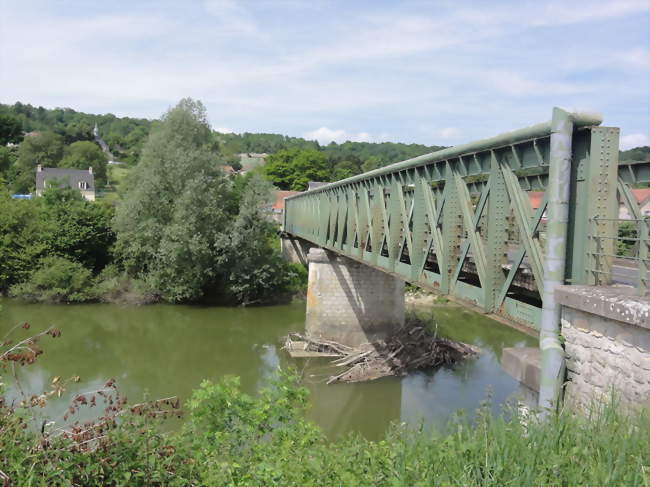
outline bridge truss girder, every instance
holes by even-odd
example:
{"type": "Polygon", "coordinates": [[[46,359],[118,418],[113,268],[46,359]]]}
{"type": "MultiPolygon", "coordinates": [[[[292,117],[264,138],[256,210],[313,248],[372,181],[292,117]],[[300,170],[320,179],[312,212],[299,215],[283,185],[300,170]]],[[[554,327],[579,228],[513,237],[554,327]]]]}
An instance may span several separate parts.
{"type": "MultiPolygon", "coordinates": [[[[532,190],[544,191],[547,185],[550,153],[550,129],[541,125],[477,143],[445,150],[341,181],[286,199],[284,231],[397,276],[415,285],[451,296],[534,329],[539,329],[544,262],[542,239],[546,197],[534,212],[526,192],[532,190]],[[535,283],[525,292],[515,283],[525,260],[535,283]],[[520,236],[516,246],[508,242],[509,232],[514,227],[520,236]]],[[[592,272],[594,235],[613,234],[612,221],[617,215],[618,128],[577,125],[573,135],[573,149],[566,281],[573,284],[602,284],[602,278],[592,272]]],[[[624,167],[625,179],[646,173],[643,167],[624,167]]],[[[604,253],[613,254],[613,243],[604,253]]]]}

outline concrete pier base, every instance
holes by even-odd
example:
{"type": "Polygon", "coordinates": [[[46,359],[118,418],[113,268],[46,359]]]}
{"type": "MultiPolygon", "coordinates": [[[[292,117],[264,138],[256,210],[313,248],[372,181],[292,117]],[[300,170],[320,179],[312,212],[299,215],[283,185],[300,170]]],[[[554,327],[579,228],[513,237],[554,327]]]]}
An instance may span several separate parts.
{"type": "Polygon", "coordinates": [[[319,248],[312,248],[308,253],[309,270],[306,321],[306,332],[309,336],[330,339],[349,346],[355,346],[375,340],[382,339],[404,324],[405,311],[404,298],[404,282],[394,277],[365,265],[319,248]]]}
{"type": "Polygon", "coordinates": [[[281,237],[281,254],[286,261],[294,263],[298,263],[306,266],[308,265],[307,256],[310,249],[314,247],[314,244],[300,238],[287,236],[286,235],[281,237]]]}

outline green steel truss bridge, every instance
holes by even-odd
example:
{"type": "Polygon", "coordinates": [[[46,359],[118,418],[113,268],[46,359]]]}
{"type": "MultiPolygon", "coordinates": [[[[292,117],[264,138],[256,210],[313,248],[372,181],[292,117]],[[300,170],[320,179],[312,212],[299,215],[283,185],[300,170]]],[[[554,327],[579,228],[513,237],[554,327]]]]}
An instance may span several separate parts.
{"type": "Polygon", "coordinates": [[[562,252],[565,260],[563,283],[595,285],[621,281],[635,286],[642,295],[647,291],[646,269],[648,265],[648,223],[629,188],[650,183],[650,162],[618,163],[619,128],[599,126],[600,120],[594,116],[564,113],[573,121],[567,140],[555,139],[568,146],[567,167],[557,183],[564,197],[548,198],[554,191],[548,191],[551,169],[556,162],[551,142],[553,122],[543,123],[490,138],[424,155],[339,181],[286,199],[283,228],[286,236],[299,238],[386,272],[425,289],[432,290],[500,317],[536,330],[540,329],[545,285],[551,272],[545,270],[546,248],[555,233],[549,220],[550,206],[556,204],[567,231],[549,249],[562,252]],[[622,238],[619,232],[619,202],[625,205],[632,218],[625,223],[629,231],[622,238]],[[539,205],[534,209],[528,194],[539,190],[539,205]]]}

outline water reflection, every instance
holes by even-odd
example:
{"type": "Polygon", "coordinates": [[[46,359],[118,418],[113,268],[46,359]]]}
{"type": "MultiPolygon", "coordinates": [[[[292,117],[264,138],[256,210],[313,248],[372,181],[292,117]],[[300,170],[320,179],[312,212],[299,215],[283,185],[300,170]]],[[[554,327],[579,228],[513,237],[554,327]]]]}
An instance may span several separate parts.
{"type": "Polygon", "coordinates": [[[203,379],[218,380],[227,374],[240,376],[243,390],[251,393],[266,384],[278,367],[297,366],[311,392],[311,404],[308,417],[318,423],[330,437],[357,431],[369,438],[380,438],[391,422],[442,424],[459,407],[472,412],[491,389],[494,410],[517,388],[517,384],[500,369],[499,361],[503,346],[530,346],[535,341],[521,333],[456,306],[434,306],[419,312],[436,320],[439,334],[480,346],[483,352],[478,359],[468,361],[453,368],[443,368],[433,372],[413,374],[404,378],[386,378],[369,383],[326,386],[325,381],[334,369],[322,360],[291,360],[280,348],[282,339],[288,332],[304,329],[304,303],[262,308],[228,308],[161,305],[138,307],[123,307],[108,305],[27,305],[4,299],[0,320],[0,336],[14,324],[25,321],[32,323],[32,333],[53,324],[62,330],[63,336],[57,339],[44,338],[45,353],[36,364],[26,367],[21,375],[26,389],[36,392],[46,389],[54,376],[82,376],[82,383],[70,385],[68,397],[51,406],[47,413],[61,417],[72,394],[100,387],[109,377],[117,379],[121,391],[132,401],[140,400],[146,390],[152,398],[179,395],[184,401],[203,379]]]}

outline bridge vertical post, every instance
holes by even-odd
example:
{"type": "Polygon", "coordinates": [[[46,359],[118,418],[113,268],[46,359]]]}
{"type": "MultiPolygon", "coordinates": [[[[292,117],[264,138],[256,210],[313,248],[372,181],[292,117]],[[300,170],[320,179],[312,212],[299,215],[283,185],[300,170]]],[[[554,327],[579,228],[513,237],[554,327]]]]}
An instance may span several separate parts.
{"type": "Polygon", "coordinates": [[[490,190],[488,202],[487,225],[487,283],[482,283],[485,291],[484,300],[484,308],[486,312],[495,312],[497,296],[505,281],[505,275],[501,266],[505,261],[507,237],[507,218],[509,214],[509,199],[504,176],[501,170],[497,158],[492,150],[490,156],[490,190]]]}
{"type": "Polygon", "coordinates": [[[611,262],[611,257],[615,252],[615,239],[617,228],[615,220],[618,216],[617,179],[618,163],[619,129],[615,127],[592,127],[588,130],[579,130],[574,132],[573,162],[571,173],[571,196],[570,201],[566,280],[573,285],[592,285],[607,284],[608,276],[593,272],[596,268],[595,259],[611,262]]]}
{"type": "Polygon", "coordinates": [[[446,268],[440,268],[441,280],[441,292],[444,294],[450,294],[453,290],[453,284],[451,280],[452,273],[459,261],[459,250],[462,227],[462,217],[458,191],[454,182],[454,172],[448,160],[445,165],[445,174],[446,180],[444,189],[445,203],[443,210],[443,226],[442,230],[443,234],[443,247],[442,252],[445,257],[444,261],[446,268]]]}

